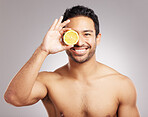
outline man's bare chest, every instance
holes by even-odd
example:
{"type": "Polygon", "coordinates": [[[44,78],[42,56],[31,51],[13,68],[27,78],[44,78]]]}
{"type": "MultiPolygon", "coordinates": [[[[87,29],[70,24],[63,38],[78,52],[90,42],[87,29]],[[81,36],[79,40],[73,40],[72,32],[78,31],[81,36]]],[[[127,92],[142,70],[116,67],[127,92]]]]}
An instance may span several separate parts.
{"type": "Polygon", "coordinates": [[[53,84],[48,87],[49,90],[48,91],[49,98],[51,99],[55,109],[56,113],[62,113],[60,114],[65,116],[64,117],[107,117],[112,117],[116,116],[117,111],[118,107],[118,101],[116,92],[112,86],[107,84],[102,85],[96,84],[98,83],[90,84],[88,82],[88,84],[76,82],[72,83],[71,82],[67,82],[63,83],[58,82],[55,84],[53,84]]]}

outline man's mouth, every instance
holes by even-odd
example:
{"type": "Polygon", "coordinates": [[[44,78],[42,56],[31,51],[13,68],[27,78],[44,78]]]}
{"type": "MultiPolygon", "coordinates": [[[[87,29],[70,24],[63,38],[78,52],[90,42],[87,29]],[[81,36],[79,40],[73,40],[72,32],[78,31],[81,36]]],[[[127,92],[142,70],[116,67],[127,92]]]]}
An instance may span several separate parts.
{"type": "Polygon", "coordinates": [[[76,55],[82,56],[82,55],[86,54],[87,51],[89,47],[72,47],[70,50],[76,55]]]}

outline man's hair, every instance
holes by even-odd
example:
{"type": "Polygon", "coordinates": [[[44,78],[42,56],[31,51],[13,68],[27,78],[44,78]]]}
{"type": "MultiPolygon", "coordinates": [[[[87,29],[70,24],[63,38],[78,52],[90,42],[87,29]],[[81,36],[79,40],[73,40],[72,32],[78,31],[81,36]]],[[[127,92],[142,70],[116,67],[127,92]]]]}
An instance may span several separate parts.
{"type": "Polygon", "coordinates": [[[94,12],[93,10],[87,7],[80,5],[76,5],[78,6],[74,6],[71,8],[66,9],[64,14],[63,17],[63,21],[62,22],[66,21],[67,19],[79,16],[84,16],[92,19],[94,23],[95,26],[96,36],[98,35],[100,31],[99,26],[99,22],[98,17],[94,12]]]}

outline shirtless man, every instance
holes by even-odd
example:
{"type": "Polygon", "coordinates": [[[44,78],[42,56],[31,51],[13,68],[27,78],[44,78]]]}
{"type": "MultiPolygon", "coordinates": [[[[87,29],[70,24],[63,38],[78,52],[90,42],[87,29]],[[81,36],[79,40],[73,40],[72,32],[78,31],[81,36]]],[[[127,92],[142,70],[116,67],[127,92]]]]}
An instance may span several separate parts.
{"type": "Polygon", "coordinates": [[[31,105],[38,102],[41,99],[50,117],[140,117],[138,110],[136,106],[136,91],[132,82],[129,78],[119,73],[113,69],[101,63],[96,61],[95,53],[96,47],[100,41],[101,35],[99,31],[99,23],[97,17],[92,10],[86,7],[82,6],[76,6],[72,8],[65,11],[64,19],[62,15],[58,20],[56,19],[45,36],[41,45],[37,48],[32,56],[24,66],[20,70],[12,80],[4,96],[5,100],[9,103],[15,106],[22,106],[31,105]],[[61,51],[66,50],[69,60],[67,64],[53,72],[39,72],[42,64],[46,57],[61,51]],[[61,40],[63,34],[70,29],[72,29],[78,32],[80,38],[77,44],[73,46],[69,46],[63,45],[60,40],[61,40]]]}

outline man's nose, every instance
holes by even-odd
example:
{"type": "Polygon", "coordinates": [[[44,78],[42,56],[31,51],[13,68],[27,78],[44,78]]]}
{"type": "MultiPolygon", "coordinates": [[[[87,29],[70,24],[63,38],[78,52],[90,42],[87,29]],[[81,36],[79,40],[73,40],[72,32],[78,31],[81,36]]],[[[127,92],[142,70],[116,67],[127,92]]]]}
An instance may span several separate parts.
{"type": "Polygon", "coordinates": [[[84,39],[80,34],[79,36],[79,40],[76,45],[80,46],[84,45],[85,40],[84,39]]]}

